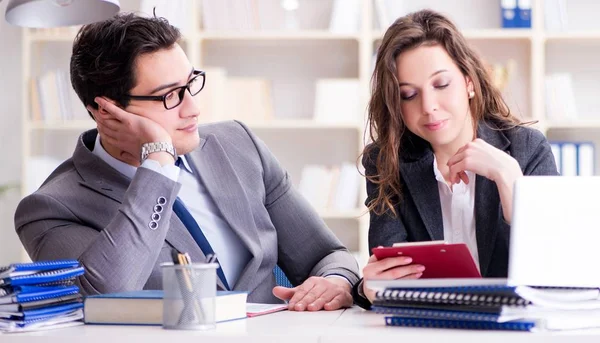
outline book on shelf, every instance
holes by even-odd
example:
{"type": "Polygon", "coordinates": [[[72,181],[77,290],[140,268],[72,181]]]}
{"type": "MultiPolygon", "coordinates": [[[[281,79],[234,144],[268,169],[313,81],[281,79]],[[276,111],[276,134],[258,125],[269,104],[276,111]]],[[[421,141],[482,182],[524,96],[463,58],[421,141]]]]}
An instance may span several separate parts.
{"type": "MultiPolygon", "coordinates": [[[[163,313],[163,291],[159,290],[136,291],[87,296],[84,302],[85,322],[89,324],[121,324],[144,325],[161,325],[163,313]]],[[[215,314],[216,322],[222,322],[273,313],[287,309],[287,304],[265,304],[247,303],[247,292],[217,291],[215,306],[215,314]]]]}
{"type": "Polygon", "coordinates": [[[545,76],[544,81],[546,98],[546,115],[548,119],[558,121],[569,121],[576,120],[578,116],[574,91],[572,75],[569,73],[553,73],[545,76]]]}
{"type": "Polygon", "coordinates": [[[329,31],[333,33],[350,34],[357,33],[359,29],[361,16],[360,17],[361,9],[361,4],[360,0],[334,0],[329,26],[329,31]]]}
{"type": "Polygon", "coordinates": [[[303,167],[299,184],[298,190],[303,197],[315,208],[321,210],[350,211],[357,208],[359,194],[361,181],[361,176],[358,172],[355,165],[348,163],[343,163],[339,166],[328,167],[323,165],[307,165],[303,167]]]}
{"type": "Polygon", "coordinates": [[[387,30],[390,25],[398,18],[406,14],[406,10],[403,3],[405,1],[391,0],[374,0],[374,9],[377,19],[379,29],[383,30],[387,30]]]}
{"type": "Polygon", "coordinates": [[[358,79],[348,78],[350,79],[318,79],[316,83],[315,95],[314,121],[321,123],[348,123],[353,124],[362,123],[360,116],[360,83],[358,79]]]}
{"type": "Polygon", "coordinates": [[[568,29],[567,1],[568,0],[545,0],[543,5],[544,13],[544,22],[546,31],[564,31],[568,29]]]}
{"type": "Polygon", "coordinates": [[[262,78],[244,77],[228,77],[225,82],[225,88],[226,100],[224,103],[224,111],[220,119],[235,119],[247,122],[257,122],[273,120],[273,108],[271,92],[271,84],[270,80],[262,78]]]}
{"type": "Polygon", "coordinates": [[[220,30],[229,31],[246,31],[259,30],[261,27],[261,17],[269,18],[269,16],[260,16],[261,8],[258,6],[262,4],[256,0],[223,0],[219,1],[209,0],[203,0],[201,3],[202,23],[203,29],[207,31],[216,31],[220,30]]]}
{"type": "Polygon", "coordinates": [[[206,67],[205,71],[208,81],[203,90],[198,94],[200,110],[203,118],[210,121],[236,119],[245,122],[262,122],[272,120],[274,116],[271,81],[265,78],[243,77],[229,77],[225,69],[216,67],[206,67]]]}
{"type": "Polygon", "coordinates": [[[140,6],[140,12],[147,16],[153,16],[155,12],[157,17],[163,17],[168,20],[170,24],[178,28],[184,35],[188,33],[190,29],[190,22],[188,19],[189,14],[192,9],[192,2],[185,0],[142,0],[140,6]]]}
{"type": "Polygon", "coordinates": [[[591,142],[554,141],[550,141],[551,150],[554,156],[558,172],[564,176],[591,176],[595,175],[595,145],[591,142]]]}
{"type": "Polygon", "coordinates": [[[37,77],[33,77],[30,82],[30,120],[33,122],[59,122],[87,118],[87,113],[85,110],[75,111],[74,101],[79,100],[71,86],[69,74],[66,70],[56,69],[46,71],[37,77]]]}

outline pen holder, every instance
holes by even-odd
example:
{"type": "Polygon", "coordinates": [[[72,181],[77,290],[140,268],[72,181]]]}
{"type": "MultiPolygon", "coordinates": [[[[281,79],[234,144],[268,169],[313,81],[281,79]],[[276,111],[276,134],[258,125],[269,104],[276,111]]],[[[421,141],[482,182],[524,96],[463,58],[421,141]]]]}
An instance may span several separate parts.
{"type": "Polygon", "coordinates": [[[216,275],[217,263],[196,263],[188,265],[176,265],[171,263],[161,264],[164,294],[163,301],[163,328],[168,329],[195,330],[207,330],[215,328],[216,275]]]}

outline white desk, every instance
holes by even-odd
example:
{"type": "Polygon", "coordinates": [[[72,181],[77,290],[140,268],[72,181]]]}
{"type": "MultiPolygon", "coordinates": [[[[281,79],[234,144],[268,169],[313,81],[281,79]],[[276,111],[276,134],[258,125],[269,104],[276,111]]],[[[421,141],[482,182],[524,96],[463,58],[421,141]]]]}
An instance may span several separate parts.
{"type": "Polygon", "coordinates": [[[383,316],[356,308],[343,311],[325,312],[294,312],[286,311],[264,316],[218,324],[215,331],[187,331],[165,330],[156,326],[111,326],[89,325],[40,332],[0,335],[0,343],[26,342],[61,343],[129,343],[133,342],[154,343],[184,343],[188,342],[199,343],[216,341],[221,342],[274,342],[295,343],[324,342],[365,343],[375,341],[434,343],[462,343],[470,341],[484,343],[552,343],[559,342],[596,343],[600,341],[600,329],[573,332],[541,333],[436,329],[385,327],[383,316]]]}

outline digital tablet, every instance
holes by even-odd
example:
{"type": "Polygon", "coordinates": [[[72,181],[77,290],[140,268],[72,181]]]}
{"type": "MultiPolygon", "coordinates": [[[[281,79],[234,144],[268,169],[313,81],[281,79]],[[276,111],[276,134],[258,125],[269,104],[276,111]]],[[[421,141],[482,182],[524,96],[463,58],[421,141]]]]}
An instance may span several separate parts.
{"type": "Polygon", "coordinates": [[[480,278],[481,275],[465,243],[456,243],[450,244],[443,241],[425,241],[421,242],[398,243],[390,247],[380,247],[372,249],[372,253],[380,260],[385,258],[401,256],[408,256],[412,258],[412,264],[419,264],[426,267],[421,278],[480,278]]]}

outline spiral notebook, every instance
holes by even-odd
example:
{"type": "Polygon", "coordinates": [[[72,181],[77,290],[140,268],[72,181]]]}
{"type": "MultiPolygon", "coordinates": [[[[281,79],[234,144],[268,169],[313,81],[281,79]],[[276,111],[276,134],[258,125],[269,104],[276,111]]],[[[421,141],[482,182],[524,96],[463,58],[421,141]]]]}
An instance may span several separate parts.
{"type": "Polygon", "coordinates": [[[535,326],[535,322],[527,321],[522,321],[506,322],[502,323],[486,321],[457,320],[441,319],[408,318],[396,316],[386,316],[385,321],[387,326],[419,327],[436,328],[468,329],[477,330],[499,330],[522,331],[531,331],[535,326]]]}
{"type": "Polygon", "coordinates": [[[79,288],[75,285],[63,286],[47,286],[43,287],[37,286],[20,286],[0,288],[0,306],[7,304],[25,303],[45,300],[76,294],[79,292],[79,288]]]}
{"type": "Polygon", "coordinates": [[[524,299],[517,294],[514,287],[504,286],[472,286],[468,287],[448,287],[426,288],[396,289],[388,289],[377,292],[373,305],[377,307],[388,307],[428,309],[433,310],[437,309],[442,310],[447,310],[501,314],[503,308],[508,307],[524,307],[530,305],[530,302],[524,299]]]}
{"type": "Polygon", "coordinates": [[[46,261],[29,263],[13,264],[0,268],[0,287],[5,288],[9,286],[35,285],[42,286],[61,284],[68,284],[77,277],[84,273],[84,268],[80,266],[78,261],[74,260],[58,260],[54,261],[46,261]]]}

